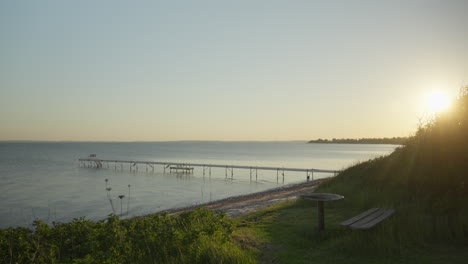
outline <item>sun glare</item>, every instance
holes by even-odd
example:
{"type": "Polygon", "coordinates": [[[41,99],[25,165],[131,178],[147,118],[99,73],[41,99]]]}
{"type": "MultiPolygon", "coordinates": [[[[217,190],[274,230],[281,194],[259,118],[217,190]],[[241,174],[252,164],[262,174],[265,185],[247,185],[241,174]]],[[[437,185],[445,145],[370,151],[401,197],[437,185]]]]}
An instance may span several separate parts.
{"type": "Polygon", "coordinates": [[[436,91],[429,94],[428,95],[426,99],[426,107],[429,112],[434,114],[445,110],[449,107],[450,101],[448,96],[444,93],[439,91],[436,91]]]}

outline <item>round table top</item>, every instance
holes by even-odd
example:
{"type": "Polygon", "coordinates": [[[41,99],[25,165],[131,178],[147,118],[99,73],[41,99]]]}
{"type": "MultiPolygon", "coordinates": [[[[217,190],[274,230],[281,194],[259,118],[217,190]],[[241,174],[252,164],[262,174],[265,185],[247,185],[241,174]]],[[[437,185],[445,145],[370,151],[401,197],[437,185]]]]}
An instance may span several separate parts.
{"type": "Polygon", "coordinates": [[[336,194],[326,193],[314,193],[312,194],[306,195],[302,195],[299,197],[306,200],[323,201],[328,201],[335,200],[339,200],[344,198],[344,196],[336,194]]]}

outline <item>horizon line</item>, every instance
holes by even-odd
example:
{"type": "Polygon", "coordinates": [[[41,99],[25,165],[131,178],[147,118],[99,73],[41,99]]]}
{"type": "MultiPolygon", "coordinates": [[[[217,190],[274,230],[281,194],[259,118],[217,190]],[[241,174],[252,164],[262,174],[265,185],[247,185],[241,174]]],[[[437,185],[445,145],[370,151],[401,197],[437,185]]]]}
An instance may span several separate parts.
{"type": "Polygon", "coordinates": [[[0,143],[140,143],[173,142],[307,142],[311,140],[158,140],[153,140],[121,141],[108,141],[102,140],[104,141],[94,140],[0,140],[0,143]]]}

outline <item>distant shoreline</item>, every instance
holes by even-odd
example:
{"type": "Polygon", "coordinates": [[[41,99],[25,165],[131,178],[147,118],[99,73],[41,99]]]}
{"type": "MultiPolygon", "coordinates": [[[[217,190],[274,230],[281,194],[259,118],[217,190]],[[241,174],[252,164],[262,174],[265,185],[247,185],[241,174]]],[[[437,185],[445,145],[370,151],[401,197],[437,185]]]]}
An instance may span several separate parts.
{"type": "Polygon", "coordinates": [[[409,138],[405,137],[394,137],[392,138],[372,138],[350,139],[338,139],[334,138],[330,140],[326,139],[323,139],[311,140],[306,143],[314,143],[335,144],[382,144],[401,145],[405,145],[409,138]]]}

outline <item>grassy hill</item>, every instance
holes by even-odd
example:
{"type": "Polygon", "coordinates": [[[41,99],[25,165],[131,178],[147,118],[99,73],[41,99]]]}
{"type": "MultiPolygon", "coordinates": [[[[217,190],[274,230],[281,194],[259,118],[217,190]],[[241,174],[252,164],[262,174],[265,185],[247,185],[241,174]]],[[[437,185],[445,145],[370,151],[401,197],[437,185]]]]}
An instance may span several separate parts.
{"type": "Polygon", "coordinates": [[[406,146],[399,148],[391,155],[364,162],[349,168],[336,177],[318,187],[317,192],[328,192],[344,195],[346,199],[327,203],[325,211],[327,230],[322,233],[316,233],[316,211],[314,202],[302,201],[283,205],[239,219],[239,224],[242,228],[237,234],[240,241],[250,241],[251,247],[246,247],[260,255],[260,259],[266,262],[293,263],[467,263],[468,259],[468,160],[468,88],[464,88],[450,111],[440,114],[427,124],[419,128],[415,136],[408,141],[406,146]],[[397,210],[393,216],[371,230],[361,231],[350,230],[339,226],[340,222],[372,207],[392,208],[397,210]]]}

